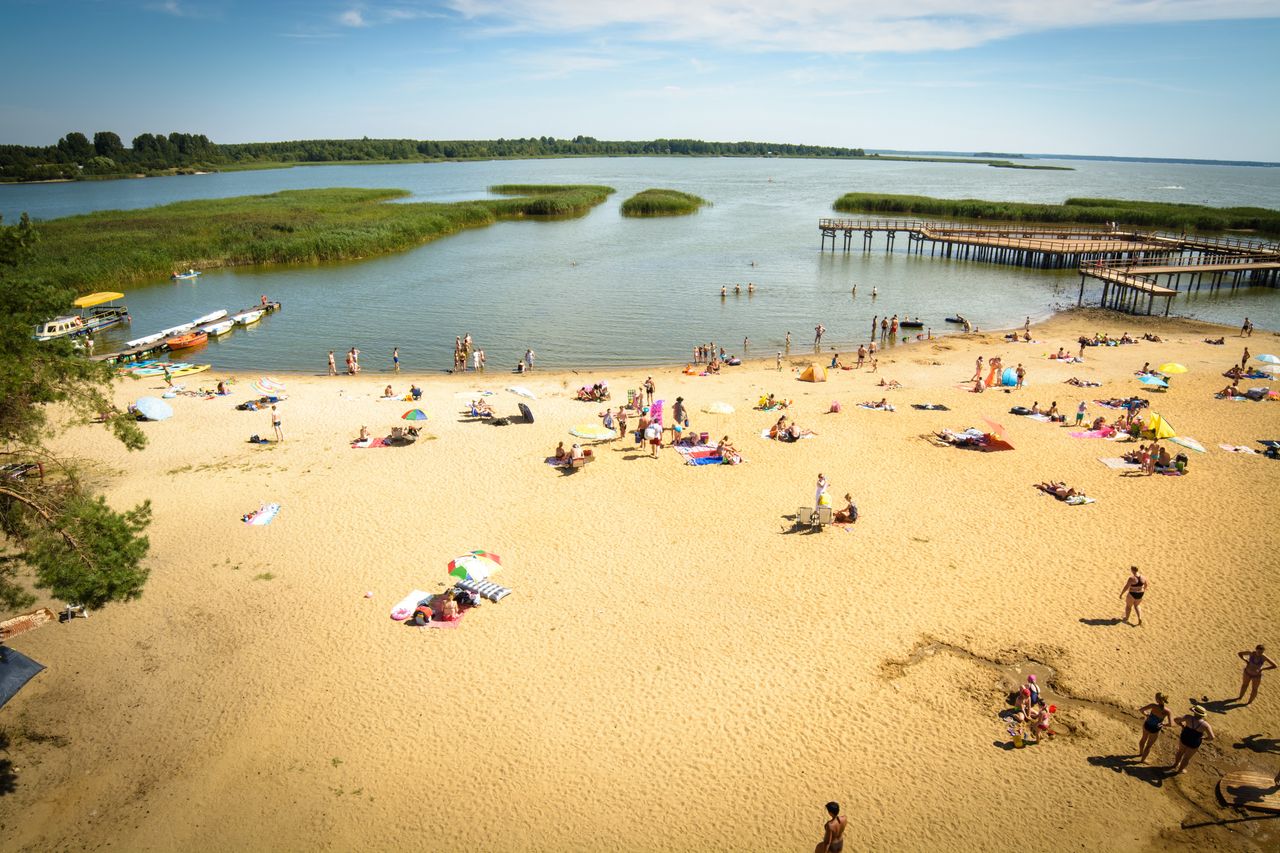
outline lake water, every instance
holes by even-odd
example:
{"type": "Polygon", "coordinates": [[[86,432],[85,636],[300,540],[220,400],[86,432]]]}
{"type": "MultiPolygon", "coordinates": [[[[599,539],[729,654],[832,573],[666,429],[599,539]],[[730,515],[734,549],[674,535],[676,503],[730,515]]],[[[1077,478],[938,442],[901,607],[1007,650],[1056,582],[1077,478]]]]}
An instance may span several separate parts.
{"type": "MultiPolygon", "coordinates": [[[[795,347],[811,344],[815,323],[827,326],[824,342],[844,349],[866,339],[873,315],[919,316],[939,334],[945,317],[960,312],[984,328],[1013,327],[1076,301],[1079,275],[907,254],[905,238],[888,254],[880,236],[871,252],[820,252],[817,222],[841,193],[865,191],[1046,202],[1089,196],[1280,208],[1280,168],[1070,161],[1075,171],[1010,170],[976,165],[832,160],[600,158],[359,166],[321,166],[151,179],[35,185],[0,185],[0,213],[10,223],[24,210],[39,220],[104,209],[136,208],[177,201],[316,187],[398,187],[413,192],[413,200],[453,201],[485,197],[487,186],[499,183],[587,183],[613,185],[619,192],[580,220],[506,223],[445,238],[408,252],[361,261],[276,268],[209,271],[195,281],[133,287],[127,294],[133,327],[100,337],[97,351],[220,308],[247,308],[264,294],[283,303],[285,310],[184,356],[228,369],[322,371],[327,353],[359,346],[367,370],[389,369],[391,348],[399,345],[406,370],[431,370],[450,367],[454,336],[470,332],[493,368],[509,368],[529,346],[543,367],[634,365],[686,361],[695,343],[713,341],[738,354],[749,336],[749,356],[773,356],[790,330],[795,347]],[[714,204],[692,217],[627,220],[617,212],[622,199],[647,187],[669,187],[698,194],[714,204]]],[[[1175,297],[1172,312],[1232,324],[1249,315],[1259,327],[1280,328],[1280,292],[1258,288],[1175,297]]]]}

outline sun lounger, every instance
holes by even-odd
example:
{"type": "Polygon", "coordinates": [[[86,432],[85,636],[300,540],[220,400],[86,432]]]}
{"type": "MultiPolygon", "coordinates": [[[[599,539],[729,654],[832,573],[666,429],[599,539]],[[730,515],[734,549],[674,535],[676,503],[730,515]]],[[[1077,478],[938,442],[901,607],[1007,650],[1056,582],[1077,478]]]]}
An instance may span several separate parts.
{"type": "Polygon", "coordinates": [[[474,592],[486,599],[495,603],[511,593],[511,590],[486,580],[481,581],[466,579],[458,581],[455,585],[459,588],[470,592],[474,592]]]}

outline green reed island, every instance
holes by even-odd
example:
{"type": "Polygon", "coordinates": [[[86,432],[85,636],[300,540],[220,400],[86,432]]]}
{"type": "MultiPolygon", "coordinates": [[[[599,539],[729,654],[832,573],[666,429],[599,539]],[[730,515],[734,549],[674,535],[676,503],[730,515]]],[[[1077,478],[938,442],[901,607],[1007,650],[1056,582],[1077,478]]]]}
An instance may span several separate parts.
{"type": "Polygon", "coordinates": [[[696,213],[701,206],[711,205],[708,201],[698,196],[670,189],[651,188],[638,193],[624,201],[621,206],[621,215],[631,217],[678,216],[696,213]]]}
{"type": "Polygon", "coordinates": [[[402,251],[467,228],[483,227],[506,219],[580,217],[615,191],[609,186],[501,185],[488,188],[493,193],[512,197],[450,203],[385,203],[411,194],[401,189],[323,189],[282,191],[273,194],[180,202],[141,210],[105,211],[45,221],[26,272],[47,282],[74,284],[80,290],[166,280],[177,269],[344,260],[402,251]]]}
{"type": "Polygon", "coordinates": [[[854,213],[906,214],[1013,222],[1103,224],[1114,221],[1124,226],[1158,228],[1176,231],[1197,231],[1210,232],[1243,231],[1269,236],[1280,236],[1280,210],[1252,207],[1221,208],[1197,205],[1095,198],[1071,198],[1060,204],[1040,204],[972,199],[944,199],[922,196],[854,192],[839,197],[832,206],[835,211],[854,213]]]}

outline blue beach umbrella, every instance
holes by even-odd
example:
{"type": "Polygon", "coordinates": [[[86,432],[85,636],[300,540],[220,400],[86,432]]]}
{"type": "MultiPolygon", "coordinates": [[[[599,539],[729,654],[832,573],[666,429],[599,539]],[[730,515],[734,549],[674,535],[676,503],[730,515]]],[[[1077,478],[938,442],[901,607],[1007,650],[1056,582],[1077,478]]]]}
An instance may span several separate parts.
{"type": "Polygon", "coordinates": [[[1168,384],[1166,380],[1158,376],[1148,374],[1140,377],[1139,381],[1145,385],[1163,388],[1167,388],[1168,384]]]}
{"type": "Polygon", "coordinates": [[[135,404],[135,408],[142,416],[151,421],[161,421],[173,416],[174,411],[171,406],[159,398],[149,396],[138,399],[135,404]]]}
{"type": "Polygon", "coordinates": [[[1263,353],[1253,357],[1255,360],[1267,364],[1271,364],[1275,365],[1280,364],[1280,358],[1272,354],[1263,353]]]}

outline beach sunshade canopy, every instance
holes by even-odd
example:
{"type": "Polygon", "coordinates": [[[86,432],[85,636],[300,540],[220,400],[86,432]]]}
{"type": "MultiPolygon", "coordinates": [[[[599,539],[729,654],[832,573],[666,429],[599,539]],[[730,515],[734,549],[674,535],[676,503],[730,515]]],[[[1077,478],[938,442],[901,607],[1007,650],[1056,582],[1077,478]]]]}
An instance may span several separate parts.
{"type": "Polygon", "coordinates": [[[580,424],[575,426],[570,430],[570,434],[579,438],[592,439],[611,439],[617,437],[617,432],[607,428],[600,424],[580,424]]]}
{"type": "Polygon", "coordinates": [[[283,393],[286,389],[285,384],[274,377],[267,376],[263,376],[253,382],[252,387],[257,392],[266,396],[277,396],[283,393]]]}
{"type": "Polygon", "coordinates": [[[1199,453],[1206,453],[1205,448],[1199,442],[1192,438],[1183,436],[1171,436],[1169,441],[1199,453]]]}
{"type": "Polygon", "coordinates": [[[448,563],[448,572],[450,576],[463,580],[483,580],[501,568],[501,561],[497,554],[481,550],[477,550],[458,556],[448,563]]]}
{"type": "Polygon", "coordinates": [[[817,363],[808,365],[799,377],[801,381],[814,382],[823,382],[827,381],[827,376],[826,369],[817,363]]]}
{"type": "Polygon", "coordinates": [[[714,402],[703,408],[703,412],[714,414],[732,414],[735,410],[733,406],[724,402],[714,402]]]}
{"type": "Polygon", "coordinates": [[[172,417],[174,413],[172,407],[162,399],[148,396],[138,399],[135,404],[136,410],[147,419],[153,421],[160,421],[172,417]]]}
{"type": "Polygon", "coordinates": [[[1164,417],[1157,413],[1152,412],[1148,422],[1148,431],[1153,438],[1160,439],[1173,438],[1177,433],[1164,417]]]}
{"type": "Polygon", "coordinates": [[[991,429],[993,435],[1003,438],[1006,432],[1005,427],[999,423],[984,417],[983,420],[991,429]]]}
{"type": "Polygon", "coordinates": [[[1280,365],[1280,358],[1272,354],[1263,353],[1253,357],[1255,360],[1270,365],[1280,365]]]}
{"type": "Polygon", "coordinates": [[[1148,374],[1140,377],[1139,380],[1142,384],[1162,388],[1167,388],[1168,384],[1166,380],[1158,376],[1148,374]]]}
{"type": "Polygon", "coordinates": [[[529,399],[537,399],[536,395],[531,391],[523,386],[513,386],[506,389],[506,390],[519,396],[525,397],[529,399]]]}
{"type": "Polygon", "coordinates": [[[424,421],[428,419],[428,415],[419,408],[415,408],[405,412],[402,416],[402,419],[410,421],[424,421]]]}
{"type": "Polygon", "coordinates": [[[1280,365],[1274,364],[1266,364],[1260,368],[1261,372],[1274,376],[1280,373],[1280,365]]]}
{"type": "Polygon", "coordinates": [[[1168,375],[1188,373],[1188,368],[1178,363],[1171,362],[1162,365],[1158,368],[1158,372],[1168,375]]]}
{"type": "Polygon", "coordinates": [[[74,300],[73,305],[78,308],[86,308],[123,298],[125,294],[116,292],[96,292],[78,298],[74,300]]]}

